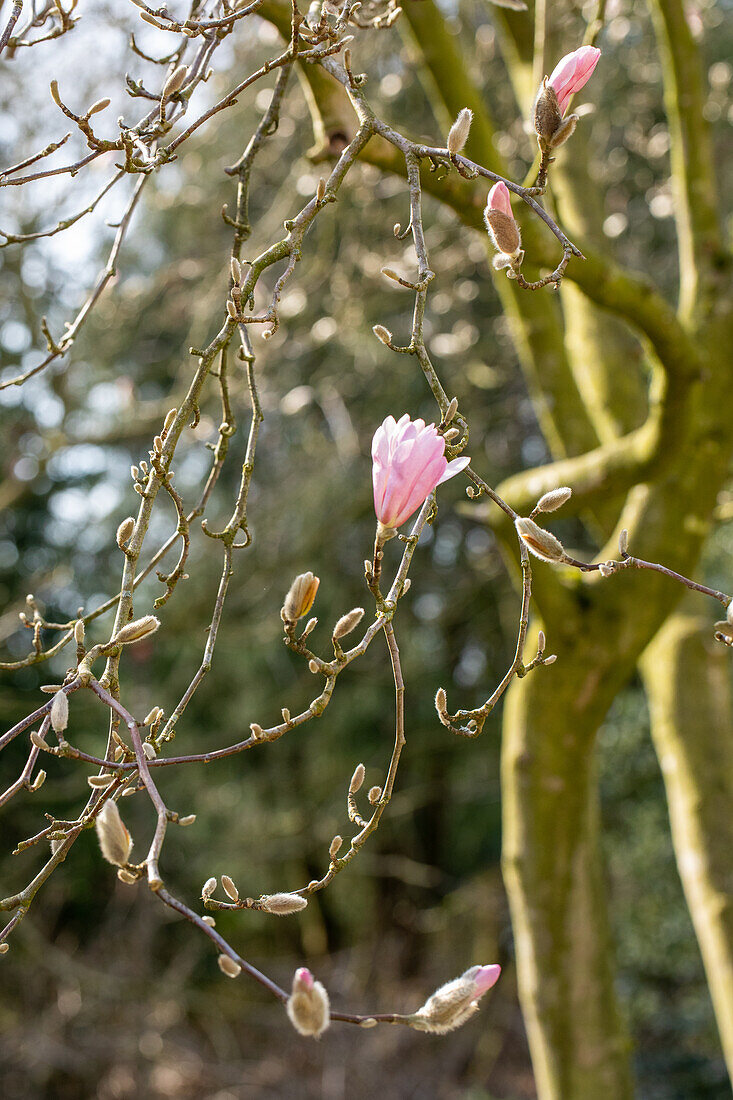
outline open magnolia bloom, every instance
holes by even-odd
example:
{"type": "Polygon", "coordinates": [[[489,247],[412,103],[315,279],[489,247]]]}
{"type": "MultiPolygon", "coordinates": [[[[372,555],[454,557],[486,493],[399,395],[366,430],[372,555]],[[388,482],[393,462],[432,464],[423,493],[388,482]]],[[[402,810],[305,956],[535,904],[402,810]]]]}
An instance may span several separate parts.
{"type": "Polygon", "coordinates": [[[438,485],[456,475],[468,466],[471,457],[463,456],[449,462],[445,457],[445,440],[437,431],[434,424],[426,425],[422,418],[412,421],[407,413],[396,422],[393,416],[388,416],[374,434],[372,445],[374,504],[382,538],[392,537],[395,529],[407,521],[438,485]]]}

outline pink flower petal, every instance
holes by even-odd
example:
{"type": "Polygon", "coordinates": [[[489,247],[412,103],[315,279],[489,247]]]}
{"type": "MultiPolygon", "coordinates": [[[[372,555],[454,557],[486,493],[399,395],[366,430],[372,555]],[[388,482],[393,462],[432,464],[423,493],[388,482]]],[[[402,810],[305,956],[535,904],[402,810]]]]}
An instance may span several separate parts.
{"type": "Polygon", "coordinates": [[[511,205],[510,193],[506,185],[503,181],[499,181],[493,186],[489,192],[487,202],[487,207],[491,209],[497,209],[511,217],[513,217],[511,205]]]}
{"type": "Polygon", "coordinates": [[[600,49],[592,46],[583,46],[562,58],[554,70],[548,81],[556,93],[561,113],[564,114],[570,98],[584,86],[590,78],[597,64],[601,54],[600,49]]]}

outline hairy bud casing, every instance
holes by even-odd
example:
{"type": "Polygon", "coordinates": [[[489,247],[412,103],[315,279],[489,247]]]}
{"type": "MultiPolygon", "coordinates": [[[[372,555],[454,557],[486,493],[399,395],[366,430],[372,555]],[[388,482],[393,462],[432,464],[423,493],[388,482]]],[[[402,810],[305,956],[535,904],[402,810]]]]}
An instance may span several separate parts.
{"type": "Polygon", "coordinates": [[[515,522],[516,529],[523,542],[532,553],[541,560],[551,563],[562,562],[565,558],[565,552],[561,542],[555,535],[543,528],[527,517],[518,517],[515,522]]]}
{"type": "Polygon", "coordinates": [[[451,155],[455,155],[461,151],[467,142],[473,118],[473,112],[468,108],[463,107],[459,113],[449,132],[447,139],[447,149],[451,155]]]}
{"type": "Polygon", "coordinates": [[[314,979],[310,971],[305,968],[299,968],[295,973],[291,994],[286,1004],[286,1011],[291,1022],[300,1035],[317,1038],[328,1028],[330,1021],[330,1007],[329,998],[324,986],[314,979]]]}
{"type": "Polygon", "coordinates": [[[310,571],[297,576],[292,583],[283,604],[283,615],[286,621],[293,622],[306,615],[312,608],[321,580],[310,571]]]}
{"type": "Polygon", "coordinates": [[[303,910],[307,905],[307,899],[296,894],[288,893],[278,893],[270,895],[265,895],[260,900],[260,908],[267,912],[279,915],[287,915],[303,910]]]}
{"type": "Polygon", "coordinates": [[[124,867],[128,862],[133,844],[131,836],[121,818],[117,805],[111,800],[107,800],[95,821],[95,827],[102,855],[106,861],[119,867],[124,867]]]}

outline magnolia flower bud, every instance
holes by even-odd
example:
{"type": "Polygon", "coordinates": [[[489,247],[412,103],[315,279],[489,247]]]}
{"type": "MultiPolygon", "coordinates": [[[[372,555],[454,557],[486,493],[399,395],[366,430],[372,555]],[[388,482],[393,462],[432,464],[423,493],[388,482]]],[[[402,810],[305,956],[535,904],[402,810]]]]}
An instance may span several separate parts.
{"type": "Polygon", "coordinates": [[[41,769],[37,774],[35,779],[31,785],[30,789],[35,792],[41,788],[47,777],[45,770],[41,769]]]}
{"type": "Polygon", "coordinates": [[[445,690],[441,687],[439,687],[435,696],[435,706],[438,713],[440,715],[447,713],[447,698],[445,690]]]}
{"type": "Polygon", "coordinates": [[[392,339],[392,333],[385,327],[379,324],[373,326],[372,330],[374,334],[381,342],[387,346],[390,346],[392,339]]]}
{"type": "Polygon", "coordinates": [[[329,855],[331,859],[335,858],[343,844],[343,838],[339,835],[333,836],[333,838],[329,847],[329,855]]]}
{"type": "Polygon", "coordinates": [[[183,84],[188,73],[188,69],[186,65],[181,65],[174,70],[167,80],[163,88],[161,99],[164,101],[175,92],[179,90],[183,84]]]}
{"type": "Polygon", "coordinates": [[[541,527],[527,517],[518,517],[515,522],[516,529],[523,542],[532,553],[541,560],[551,563],[562,562],[566,556],[562,544],[552,533],[541,527]]]}
{"type": "Polygon", "coordinates": [[[142,745],[143,753],[146,758],[150,760],[154,759],[156,755],[156,751],[154,747],[151,743],[146,741],[142,745]]]}
{"type": "Polygon", "coordinates": [[[733,625],[733,599],[727,604],[726,615],[726,619],[729,624],[733,625]]]}
{"type": "Polygon", "coordinates": [[[217,879],[214,877],[210,877],[205,883],[202,888],[201,897],[205,900],[211,897],[217,886],[217,879]]]}
{"type": "Polygon", "coordinates": [[[61,733],[66,729],[68,722],[69,707],[67,696],[64,692],[60,690],[55,694],[51,704],[50,713],[50,719],[52,727],[56,733],[61,733]]]}
{"type": "Polygon", "coordinates": [[[625,556],[628,551],[628,529],[622,529],[619,535],[618,543],[620,556],[625,556]]]}
{"type": "Polygon", "coordinates": [[[454,396],[450,402],[443,418],[443,421],[448,425],[454,418],[458,408],[458,399],[454,396]]]}
{"type": "Polygon", "coordinates": [[[411,1027],[441,1035],[460,1026],[478,1010],[478,1000],[498,979],[502,969],[497,965],[471,967],[458,978],[443,985],[431,995],[425,1003],[410,1019],[411,1027]]]}
{"type": "Polygon", "coordinates": [[[455,155],[461,151],[467,142],[473,117],[472,111],[468,108],[462,108],[449,132],[447,139],[447,149],[451,155],[455,155]]]}
{"type": "Polygon", "coordinates": [[[100,774],[87,777],[87,782],[90,787],[97,789],[105,789],[113,783],[115,778],[113,774],[100,774]]]}
{"type": "Polygon", "coordinates": [[[349,793],[354,794],[358,792],[362,786],[365,778],[365,769],[363,764],[359,763],[355,769],[349,784],[349,793]]]}
{"type": "Polygon", "coordinates": [[[358,606],[340,618],[334,627],[332,636],[335,641],[351,632],[359,623],[363,617],[364,613],[364,609],[358,606]]]}
{"type": "Polygon", "coordinates": [[[110,643],[112,645],[122,645],[136,642],[153,633],[159,628],[160,622],[155,616],[149,615],[132,622],[123,627],[113,638],[110,643]]]}
{"type": "Polygon", "coordinates": [[[174,407],[169,410],[166,415],[162,431],[162,435],[167,435],[175,420],[178,410],[174,407]]]}
{"type": "Polygon", "coordinates": [[[218,963],[219,967],[224,974],[231,978],[236,978],[241,972],[241,966],[227,955],[221,953],[218,957],[218,963]]]}
{"type": "Polygon", "coordinates": [[[519,253],[521,246],[521,238],[518,225],[514,218],[500,210],[486,207],[484,214],[485,222],[494,244],[499,252],[513,257],[519,253]]]}
{"type": "Polygon", "coordinates": [[[215,927],[216,923],[215,919],[211,916],[207,914],[201,917],[202,922],[211,927],[215,927]]]}
{"type": "Polygon", "coordinates": [[[378,802],[382,795],[382,789],[378,786],[373,786],[369,791],[367,797],[370,804],[374,805],[378,802]]]}
{"type": "Polygon", "coordinates": [[[533,120],[535,131],[539,138],[549,145],[551,139],[562,123],[562,115],[555,90],[548,82],[549,78],[545,77],[534,105],[533,120]]]}
{"type": "Polygon", "coordinates": [[[270,895],[266,895],[260,898],[260,908],[267,912],[279,915],[287,915],[304,909],[307,905],[307,900],[299,895],[290,893],[278,893],[270,895]]]}
{"type": "Polygon", "coordinates": [[[289,1019],[300,1035],[318,1038],[328,1027],[330,1022],[329,1011],[330,1013],[329,997],[323,985],[314,979],[310,971],[305,968],[299,968],[295,973],[291,994],[285,1006],[289,1019]]]}
{"type": "Polygon", "coordinates": [[[183,817],[179,818],[178,822],[179,826],[183,827],[187,827],[193,824],[196,820],[196,814],[190,814],[183,817]]]}
{"type": "Polygon", "coordinates": [[[233,902],[237,902],[239,898],[239,893],[237,888],[233,881],[229,876],[225,874],[221,876],[221,884],[226,894],[233,902]]]}
{"type": "Polygon", "coordinates": [[[6,954],[9,950],[9,944],[6,942],[2,942],[0,945],[0,955],[6,954]]]}
{"type": "Polygon", "coordinates": [[[117,805],[112,800],[108,800],[103,806],[95,821],[95,828],[103,857],[107,862],[122,867],[128,863],[130,854],[133,844],[131,836],[121,818],[117,805]]]}
{"type": "Polygon", "coordinates": [[[292,622],[304,616],[309,612],[313,605],[320,582],[319,578],[309,571],[297,576],[292,583],[283,604],[283,613],[286,621],[292,622]]]}
{"type": "Polygon", "coordinates": [[[88,118],[95,114],[105,110],[109,105],[111,101],[109,98],[104,98],[95,102],[89,109],[87,113],[88,118]]]}
{"type": "Polygon", "coordinates": [[[570,499],[572,493],[572,489],[568,487],[559,487],[542,495],[535,506],[534,511],[547,513],[554,512],[570,499]]]}

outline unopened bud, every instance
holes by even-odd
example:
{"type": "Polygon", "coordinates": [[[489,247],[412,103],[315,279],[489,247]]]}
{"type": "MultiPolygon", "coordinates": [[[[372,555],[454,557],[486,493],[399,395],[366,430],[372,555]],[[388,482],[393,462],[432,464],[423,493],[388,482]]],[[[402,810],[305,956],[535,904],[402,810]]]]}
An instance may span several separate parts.
{"type": "Polygon", "coordinates": [[[146,726],[154,724],[163,714],[162,708],[154,706],[144,719],[142,725],[146,726]]]}
{"type": "Polygon", "coordinates": [[[308,636],[312,631],[318,623],[318,619],[315,617],[311,617],[313,618],[309,619],[302,633],[301,637],[304,638],[308,636]]]}
{"type": "Polygon", "coordinates": [[[105,789],[111,785],[115,780],[115,776],[111,774],[101,774],[87,777],[87,782],[90,787],[98,789],[105,789]]]}
{"type": "Polygon", "coordinates": [[[517,257],[521,248],[521,237],[518,224],[513,217],[502,210],[487,206],[484,211],[484,218],[486,226],[498,251],[512,258],[517,257]]]}
{"type": "Polygon", "coordinates": [[[166,436],[174,422],[178,412],[177,408],[172,408],[167,413],[164,422],[162,434],[166,436]]]}
{"type": "Polygon", "coordinates": [[[97,101],[91,106],[87,112],[87,118],[106,109],[111,102],[109,98],[104,98],[97,101]]]}
{"type": "Polygon", "coordinates": [[[146,758],[150,760],[156,758],[156,752],[154,746],[149,742],[147,741],[142,744],[143,752],[146,758]]]}
{"type": "Polygon", "coordinates": [[[540,629],[538,633],[538,652],[542,653],[544,651],[546,644],[546,637],[544,631],[540,629]]]}
{"type": "Polygon", "coordinates": [[[140,472],[138,465],[131,465],[130,469],[131,475],[135,482],[139,478],[140,472]]]}
{"type": "Polygon", "coordinates": [[[364,616],[364,608],[358,607],[353,609],[339,619],[334,627],[332,636],[335,641],[352,632],[364,616]]]}
{"type": "Polygon", "coordinates": [[[35,779],[31,785],[31,791],[35,792],[41,788],[46,779],[47,773],[42,768],[37,774],[35,779]]]}
{"type": "Polygon", "coordinates": [[[449,132],[447,139],[447,148],[450,154],[454,155],[460,152],[467,142],[473,117],[472,111],[468,108],[462,108],[459,113],[449,132]]]}
{"type": "Polygon", "coordinates": [[[622,529],[619,535],[618,545],[620,555],[623,556],[627,554],[628,550],[628,529],[622,529]]]}
{"type": "Polygon", "coordinates": [[[393,281],[400,283],[401,281],[401,276],[393,269],[386,266],[381,269],[381,274],[393,281]]]}
{"type": "Polygon", "coordinates": [[[206,900],[211,897],[217,886],[217,879],[214,877],[210,877],[204,884],[202,888],[201,895],[202,899],[206,900]]]}
{"type": "Polygon", "coordinates": [[[443,438],[444,438],[446,442],[450,442],[457,438],[460,434],[460,429],[456,428],[451,428],[443,434],[443,438]]]}
{"type": "Polygon", "coordinates": [[[458,399],[454,396],[450,402],[443,418],[443,420],[446,424],[450,424],[456,414],[458,407],[458,399]]]}
{"type": "Polygon", "coordinates": [[[726,620],[729,624],[733,625],[733,599],[731,599],[727,606],[726,613],[726,620]]]}
{"type": "Polygon", "coordinates": [[[319,1037],[328,1027],[330,1022],[330,1010],[329,997],[322,983],[315,981],[310,971],[305,968],[299,968],[295,974],[291,993],[286,1005],[287,1014],[296,1031],[303,1036],[319,1037]]]}
{"type": "Polygon", "coordinates": [[[175,69],[173,73],[168,78],[163,88],[161,96],[163,102],[182,87],[188,73],[188,68],[184,64],[175,69]]]}
{"type": "Polygon", "coordinates": [[[437,691],[435,697],[435,706],[438,714],[442,715],[447,713],[447,698],[445,690],[441,687],[437,691]]]}
{"type": "Polygon", "coordinates": [[[30,741],[35,747],[42,751],[46,750],[48,747],[38,731],[32,730],[29,735],[30,741]]]}
{"type": "Polygon", "coordinates": [[[355,769],[349,784],[349,793],[354,794],[358,792],[364,783],[365,775],[365,766],[360,762],[355,769]]]}
{"type": "Polygon", "coordinates": [[[239,285],[241,282],[242,274],[241,269],[241,265],[238,259],[234,257],[231,257],[230,262],[230,271],[232,280],[235,285],[239,285]]]}
{"type": "Polygon", "coordinates": [[[478,1010],[478,1000],[499,978],[501,969],[498,965],[470,967],[464,974],[442,986],[431,995],[425,1003],[410,1019],[411,1026],[417,1029],[441,1035],[460,1026],[478,1010]]]}
{"type": "Polygon", "coordinates": [[[215,927],[216,923],[215,919],[211,916],[207,914],[201,917],[202,922],[211,927],[215,927]]]}
{"type": "Polygon", "coordinates": [[[372,330],[374,334],[381,342],[387,346],[390,346],[392,339],[392,333],[385,327],[379,324],[373,326],[372,330]]]}
{"type": "Polygon", "coordinates": [[[81,645],[84,643],[85,635],[85,625],[83,619],[79,619],[75,622],[74,629],[74,637],[77,645],[81,645]]]}
{"type": "Polygon", "coordinates": [[[545,77],[535,102],[533,119],[535,131],[540,139],[549,145],[553,136],[562,123],[562,115],[555,90],[548,82],[547,77],[545,77]]]}
{"type": "Polygon", "coordinates": [[[292,583],[283,604],[283,612],[287,620],[293,622],[306,615],[313,605],[320,582],[319,578],[309,571],[297,576],[292,583]]]}
{"type": "Polygon", "coordinates": [[[323,201],[325,195],[326,187],[326,181],[320,177],[317,185],[316,198],[319,203],[323,201]]]}
{"type": "Polygon", "coordinates": [[[241,972],[241,966],[227,955],[221,953],[218,957],[218,964],[221,971],[227,976],[231,978],[236,978],[241,972]]]}
{"type": "Polygon", "coordinates": [[[260,898],[260,908],[267,912],[279,915],[288,915],[299,911],[303,909],[307,906],[307,899],[299,895],[291,893],[277,893],[270,895],[266,895],[260,898]]]}
{"type": "Polygon", "coordinates": [[[343,838],[339,835],[333,836],[333,838],[329,847],[329,855],[331,859],[335,858],[343,844],[343,838]]]}
{"type": "Polygon", "coordinates": [[[237,902],[239,899],[239,892],[234,882],[229,876],[225,874],[221,876],[221,884],[226,894],[233,902],[237,902]]]}
{"type": "Polygon", "coordinates": [[[411,578],[407,578],[404,582],[402,588],[401,595],[404,596],[409,590],[411,586],[412,582],[411,578]]]}
{"type": "Polygon", "coordinates": [[[69,708],[67,696],[63,691],[58,691],[52,701],[50,711],[50,719],[52,727],[56,733],[62,732],[66,729],[68,722],[69,708]]]}
{"type": "Polygon", "coordinates": [[[6,954],[9,950],[9,944],[6,942],[2,942],[0,945],[0,955],[6,954]]]}
{"type": "Polygon", "coordinates": [[[281,711],[284,722],[290,722],[291,718],[291,714],[288,708],[283,707],[281,711]]]}
{"type": "Polygon", "coordinates": [[[190,814],[183,817],[179,818],[178,823],[180,826],[185,827],[192,825],[196,820],[196,814],[190,814]]]}
{"type": "Polygon", "coordinates": [[[257,723],[250,723],[250,729],[253,737],[257,740],[261,739],[264,733],[263,728],[257,723]]]}
{"type": "Polygon", "coordinates": [[[318,662],[314,659],[310,659],[308,666],[311,673],[316,674],[319,672],[319,667],[318,662]]]}
{"type": "Polygon", "coordinates": [[[238,316],[238,312],[236,306],[233,301],[227,299],[226,306],[228,314],[231,319],[236,320],[238,316]]]}
{"type": "Polygon", "coordinates": [[[543,662],[545,665],[549,665],[554,664],[557,659],[557,654],[552,654],[545,658],[543,662]]]}
{"type": "Polygon", "coordinates": [[[133,844],[131,836],[122,820],[116,803],[109,799],[104,804],[95,821],[95,828],[103,857],[107,862],[121,867],[128,863],[133,844]]]}
{"type": "Polygon", "coordinates": [[[368,800],[370,804],[374,805],[378,802],[382,795],[382,789],[378,786],[373,786],[368,793],[368,800]]]}
{"type": "Polygon", "coordinates": [[[132,622],[123,627],[111,640],[110,645],[122,645],[136,642],[153,633],[159,628],[160,622],[155,616],[149,615],[132,622]]]}
{"type": "Polygon", "coordinates": [[[547,513],[554,512],[569,500],[572,494],[572,489],[569,487],[559,487],[542,495],[535,506],[534,511],[547,513]]]}
{"type": "Polygon", "coordinates": [[[160,454],[162,450],[163,443],[161,435],[155,435],[153,442],[153,448],[156,454],[160,454]]]}
{"type": "Polygon", "coordinates": [[[50,89],[52,97],[57,105],[61,107],[60,93],[59,95],[58,83],[55,79],[50,82],[50,89]]]}
{"type": "Polygon", "coordinates": [[[527,517],[518,517],[515,522],[516,529],[523,542],[534,555],[545,562],[556,563],[564,560],[565,554],[562,544],[552,533],[541,527],[527,517]]]}

